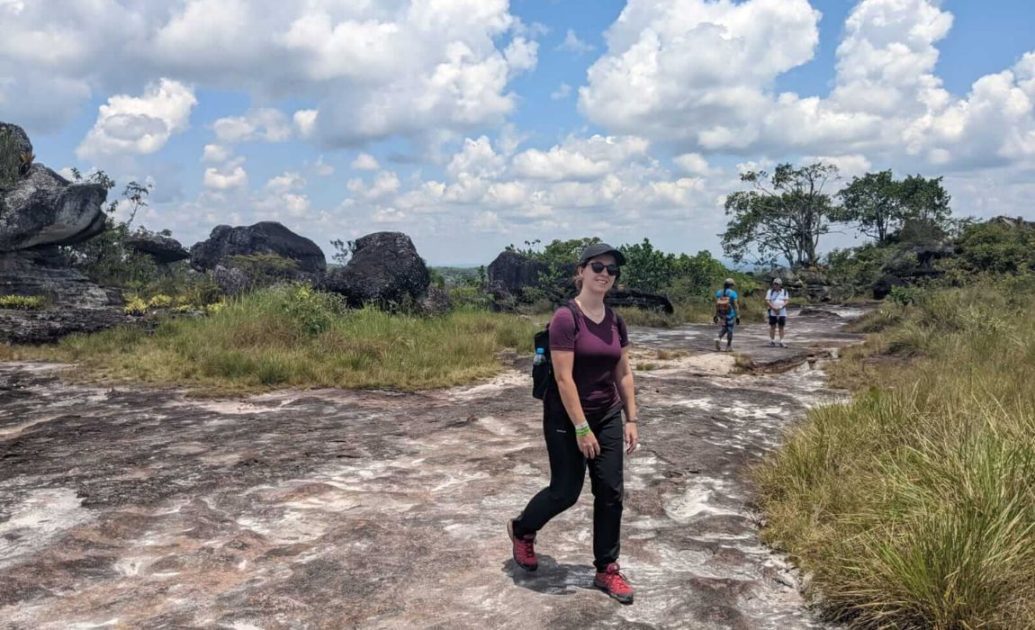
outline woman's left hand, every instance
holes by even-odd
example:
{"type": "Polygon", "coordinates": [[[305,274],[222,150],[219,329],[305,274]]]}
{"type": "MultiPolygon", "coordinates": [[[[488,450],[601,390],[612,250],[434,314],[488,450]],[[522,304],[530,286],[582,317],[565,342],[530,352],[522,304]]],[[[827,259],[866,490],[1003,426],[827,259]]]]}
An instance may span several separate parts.
{"type": "Polygon", "coordinates": [[[631,423],[627,422],[624,427],[625,437],[625,442],[627,446],[626,454],[631,454],[635,451],[639,444],[638,435],[637,423],[631,423]]]}

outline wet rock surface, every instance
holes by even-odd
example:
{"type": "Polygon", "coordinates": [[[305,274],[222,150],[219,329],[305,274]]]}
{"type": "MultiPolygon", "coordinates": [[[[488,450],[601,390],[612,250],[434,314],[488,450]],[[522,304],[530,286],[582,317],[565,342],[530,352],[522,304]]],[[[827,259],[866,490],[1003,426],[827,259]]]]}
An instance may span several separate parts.
{"type": "Polygon", "coordinates": [[[632,329],[637,362],[653,360],[654,369],[637,372],[643,447],[626,461],[626,500],[621,563],[638,592],[633,606],[621,606],[592,588],[589,488],[576,506],[547,525],[539,535],[540,570],[530,574],[514,566],[503,526],[549,478],[540,414],[523,369],[474,386],[416,394],[328,390],[282,391],[240,399],[194,399],[172,390],[86,387],[61,381],[59,366],[0,363],[0,627],[295,628],[385,627],[498,628],[819,628],[802,603],[794,570],[759,543],[746,468],[779,444],[781,433],[809,406],[835,397],[806,359],[852,341],[833,318],[791,318],[789,348],[768,348],[765,326],[745,325],[733,347],[761,363],[804,355],[800,367],[777,374],[733,374],[734,355],[700,351],[715,335],[711,327],[690,326],[666,332],[632,329]]]}

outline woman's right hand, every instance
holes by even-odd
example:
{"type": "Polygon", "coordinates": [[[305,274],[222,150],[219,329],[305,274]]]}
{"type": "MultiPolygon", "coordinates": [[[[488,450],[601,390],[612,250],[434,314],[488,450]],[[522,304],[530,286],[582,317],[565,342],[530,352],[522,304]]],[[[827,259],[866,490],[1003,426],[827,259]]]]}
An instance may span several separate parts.
{"type": "Polygon", "coordinates": [[[600,446],[594,434],[591,432],[586,435],[581,437],[577,437],[577,442],[579,449],[587,459],[594,459],[600,452],[600,446]]]}

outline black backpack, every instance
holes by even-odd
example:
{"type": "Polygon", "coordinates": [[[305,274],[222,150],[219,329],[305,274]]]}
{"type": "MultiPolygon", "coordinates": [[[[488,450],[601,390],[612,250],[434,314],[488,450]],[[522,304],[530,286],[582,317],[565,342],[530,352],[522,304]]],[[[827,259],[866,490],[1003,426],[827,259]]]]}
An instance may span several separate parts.
{"type": "MultiPolygon", "coordinates": [[[[534,335],[534,347],[538,356],[540,348],[545,359],[536,365],[533,361],[532,372],[532,393],[533,397],[540,400],[544,399],[550,386],[554,381],[550,352],[549,335],[549,323],[545,328],[534,335]]],[[[565,306],[572,312],[576,335],[579,329],[579,315],[570,301],[565,306]]]]}

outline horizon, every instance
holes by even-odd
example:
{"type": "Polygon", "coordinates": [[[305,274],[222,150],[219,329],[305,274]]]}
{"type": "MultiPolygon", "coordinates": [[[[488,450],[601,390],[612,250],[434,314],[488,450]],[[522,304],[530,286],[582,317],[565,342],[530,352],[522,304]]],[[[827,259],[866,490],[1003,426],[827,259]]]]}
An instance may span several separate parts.
{"type": "MultiPolygon", "coordinates": [[[[724,196],[744,188],[737,177],[745,170],[822,160],[839,166],[842,179],[827,190],[832,194],[854,176],[892,168],[896,176],[943,177],[955,217],[1035,217],[1035,36],[1031,32],[1035,6],[1019,0],[975,4],[957,0],[744,0],[573,0],[563,3],[547,0],[402,0],[352,7],[320,0],[302,6],[118,0],[88,10],[69,0],[40,3],[0,0],[0,120],[25,127],[40,162],[60,172],[103,170],[123,186],[131,180],[154,185],[149,205],[135,221],[156,232],[166,228],[186,246],[207,238],[213,227],[276,220],[332,254],[331,239],[351,240],[375,231],[403,231],[431,266],[466,266],[473,259],[490,261],[509,244],[597,235],[609,242],[629,245],[648,237],[658,250],[679,254],[707,250],[728,265],[717,236],[725,229],[724,196]]],[[[830,234],[820,243],[823,253],[867,241],[849,234],[830,234]]]]}

